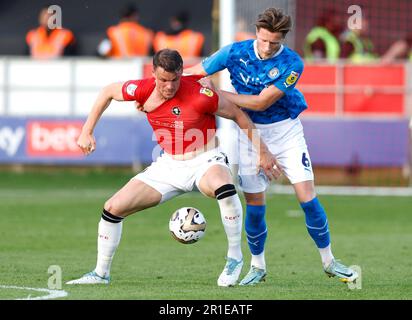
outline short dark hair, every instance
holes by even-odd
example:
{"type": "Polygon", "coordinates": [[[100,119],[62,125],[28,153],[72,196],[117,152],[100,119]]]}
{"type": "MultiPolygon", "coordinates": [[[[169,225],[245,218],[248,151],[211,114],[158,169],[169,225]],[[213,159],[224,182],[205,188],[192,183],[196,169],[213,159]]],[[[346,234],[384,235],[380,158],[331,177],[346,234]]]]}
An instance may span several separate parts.
{"type": "Polygon", "coordinates": [[[162,49],[155,54],[153,58],[153,67],[154,71],[157,67],[162,67],[165,71],[170,72],[176,73],[181,71],[183,68],[183,60],[181,56],[178,51],[169,49],[162,49]]]}
{"type": "Polygon", "coordinates": [[[120,10],[120,18],[129,18],[135,15],[139,14],[139,10],[137,6],[135,4],[131,3],[130,3],[126,5],[120,10]]]}
{"type": "Polygon", "coordinates": [[[179,21],[183,26],[187,26],[190,19],[189,13],[186,11],[182,11],[174,15],[175,19],[179,21]]]}
{"type": "Polygon", "coordinates": [[[255,25],[258,30],[261,28],[265,29],[271,32],[279,32],[283,34],[283,38],[290,31],[292,24],[290,16],[284,14],[281,9],[271,8],[267,8],[263,13],[259,14],[255,25]]]}

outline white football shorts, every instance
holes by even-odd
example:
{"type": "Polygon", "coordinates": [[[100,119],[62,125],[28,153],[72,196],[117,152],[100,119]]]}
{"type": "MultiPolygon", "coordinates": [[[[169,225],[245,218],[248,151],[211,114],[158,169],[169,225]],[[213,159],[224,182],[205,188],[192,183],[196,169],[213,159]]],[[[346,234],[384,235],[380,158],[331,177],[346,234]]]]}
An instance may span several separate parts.
{"type": "MultiPolygon", "coordinates": [[[[294,119],[288,119],[270,124],[255,124],[263,141],[266,143],[269,149],[275,156],[285,175],[292,184],[305,181],[313,180],[314,176],[307,146],[304,137],[303,126],[298,118],[294,119]]],[[[270,182],[266,176],[262,171],[258,171],[257,154],[251,143],[245,134],[239,129],[239,186],[244,192],[251,193],[257,193],[265,191],[270,182]]]]}
{"type": "Polygon", "coordinates": [[[193,191],[195,187],[198,189],[200,180],[209,168],[215,165],[220,165],[225,166],[229,170],[227,157],[218,147],[200,154],[194,158],[189,160],[174,160],[171,155],[164,153],[157,158],[152,164],[134,177],[131,179],[138,179],[155,189],[163,195],[160,203],[164,202],[174,197],[187,192],[193,191]]]}

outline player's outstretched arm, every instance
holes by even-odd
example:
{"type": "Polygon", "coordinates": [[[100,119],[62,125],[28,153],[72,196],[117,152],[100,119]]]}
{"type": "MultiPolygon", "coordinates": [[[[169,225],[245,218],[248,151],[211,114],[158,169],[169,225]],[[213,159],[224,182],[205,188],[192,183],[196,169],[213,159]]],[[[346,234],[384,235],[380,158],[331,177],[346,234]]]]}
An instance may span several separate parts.
{"type": "Polygon", "coordinates": [[[107,108],[110,104],[113,99],[119,101],[124,101],[122,90],[123,83],[113,83],[103,88],[99,94],[90,112],[86,121],[83,126],[81,133],[77,141],[77,144],[81,149],[85,155],[88,155],[94,151],[96,147],[96,142],[93,133],[95,127],[98,121],[103,113],[107,108]]]}
{"type": "Polygon", "coordinates": [[[260,136],[255,126],[246,113],[245,113],[219,93],[219,104],[218,109],[216,115],[235,121],[239,127],[243,130],[255,147],[256,151],[259,155],[259,167],[263,169],[268,178],[271,180],[274,178],[276,179],[281,175],[281,170],[277,162],[275,157],[269,150],[267,146],[263,141],[260,136]]]}
{"type": "MultiPolygon", "coordinates": [[[[266,88],[258,95],[248,95],[233,93],[225,91],[219,91],[219,95],[224,97],[228,100],[236,105],[246,109],[257,111],[264,111],[278,100],[284,96],[284,92],[273,85],[267,88],[266,88]]],[[[208,89],[217,90],[213,82],[209,76],[198,81],[204,86],[210,88],[208,89]]]]}
{"type": "Polygon", "coordinates": [[[202,63],[198,63],[198,64],[189,68],[185,68],[183,72],[184,75],[202,75],[206,76],[207,74],[207,73],[204,69],[202,63]]]}
{"type": "Polygon", "coordinates": [[[231,92],[222,91],[222,95],[227,99],[236,105],[246,109],[257,111],[263,111],[272,105],[278,100],[284,96],[284,92],[277,88],[277,87],[273,85],[261,91],[260,95],[248,95],[231,93],[231,92]]]}

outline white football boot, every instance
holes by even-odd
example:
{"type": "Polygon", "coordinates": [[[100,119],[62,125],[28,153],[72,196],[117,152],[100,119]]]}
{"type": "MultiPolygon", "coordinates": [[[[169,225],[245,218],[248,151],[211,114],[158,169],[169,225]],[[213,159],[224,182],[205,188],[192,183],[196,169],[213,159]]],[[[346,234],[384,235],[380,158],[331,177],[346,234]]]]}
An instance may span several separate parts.
{"type": "Polygon", "coordinates": [[[228,257],[227,258],[227,262],[225,266],[223,271],[219,277],[217,281],[218,286],[226,287],[235,286],[239,278],[242,268],[243,264],[243,260],[238,261],[232,258],[228,257]]]}
{"type": "Polygon", "coordinates": [[[265,281],[266,274],[266,270],[258,268],[252,265],[248,273],[242,280],[239,284],[240,286],[251,285],[255,285],[261,282],[265,281]]]}
{"type": "Polygon", "coordinates": [[[324,268],[325,273],[330,277],[335,277],[335,276],[341,281],[345,283],[349,282],[350,283],[356,283],[356,281],[359,276],[357,272],[346,266],[334,259],[328,266],[324,268]]]}
{"type": "Polygon", "coordinates": [[[110,282],[110,277],[102,277],[98,275],[95,271],[92,271],[82,276],[81,278],[73,280],[67,282],[65,283],[69,285],[82,284],[109,284],[110,282]]]}

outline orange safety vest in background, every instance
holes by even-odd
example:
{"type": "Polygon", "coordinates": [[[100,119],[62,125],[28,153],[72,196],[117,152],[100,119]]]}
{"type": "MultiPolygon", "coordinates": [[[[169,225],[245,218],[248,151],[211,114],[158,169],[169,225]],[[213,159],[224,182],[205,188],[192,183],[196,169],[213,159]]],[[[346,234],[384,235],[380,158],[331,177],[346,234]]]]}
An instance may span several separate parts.
{"type": "Polygon", "coordinates": [[[201,56],[204,42],[204,37],[201,33],[190,30],[185,30],[175,35],[169,35],[164,32],[160,31],[156,33],[153,44],[154,50],[156,52],[166,48],[173,49],[177,50],[183,58],[193,57],[197,57],[201,56]]]}
{"type": "Polygon", "coordinates": [[[34,29],[28,32],[26,37],[26,41],[30,49],[30,53],[33,58],[42,59],[47,59],[59,57],[63,55],[65,49],[70,43],[74,41],[74,37],[73,33],[69,30],[65,29],[53,29],[48,35],[45,27],[40,26],[36,29],[34,29]]]}
{"type": "Polygon", "coordinates": [[[112,45],[112,49],[110,51],[109,56],[118,58],[123,57],[143,56],[147,56],[150,54],[150,50],[153,39],[153,31],[142,26],[135,22],[122,22],[117,25],[109,27],[107,33],[112,45]]]}

